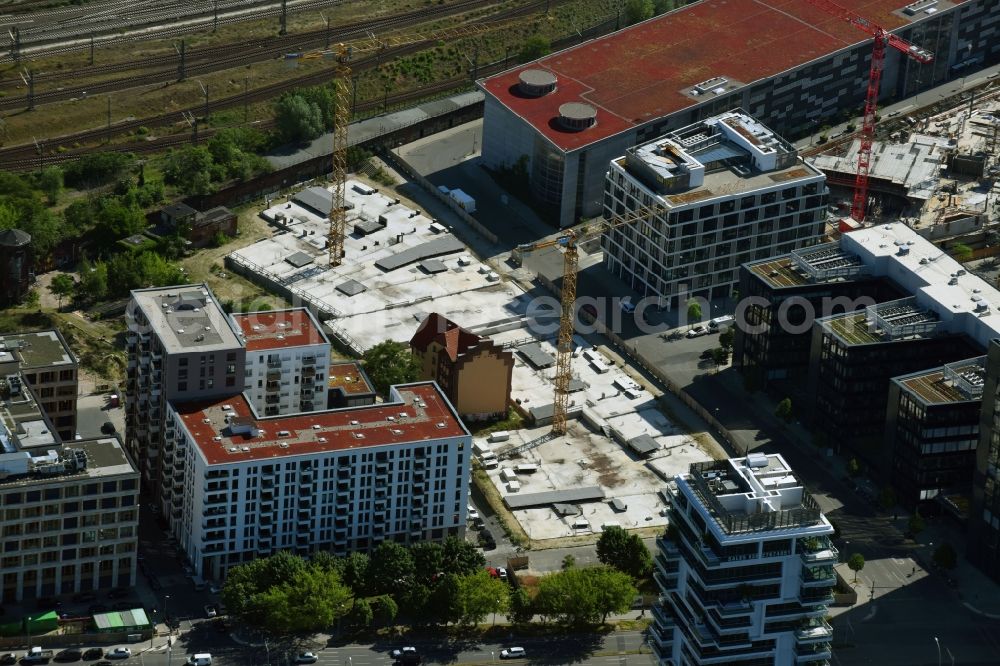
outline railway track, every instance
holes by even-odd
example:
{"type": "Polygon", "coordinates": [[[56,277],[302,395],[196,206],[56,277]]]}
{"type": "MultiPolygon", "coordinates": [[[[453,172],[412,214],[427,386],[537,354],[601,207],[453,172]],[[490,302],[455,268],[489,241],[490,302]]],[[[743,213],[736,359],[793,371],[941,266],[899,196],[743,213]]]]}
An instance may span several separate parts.
{"type": "MultiPolygon", "coordinates": [[[[324,47],[327,43],[359,38],[372,33],[385,33],[493,6],[495,0],[462,0],[461,2],[419,10],[373,20],[356,22],[332,28],[328,35],[326,30],[315,31],[294,37],[265,40],[249,40],[245,42],[193,50],[185,57],[185,72],[187,76],[201,75],[274,59],[290,52],[324,47]]],[[[94,73],[94,68],[63,73],[36,74],[34,104],[39,105],[99,94],[109,94],[139,87],[177,81],[177,55],[149,59],[143,63],[131,62],[104,66],[106,72],[127,71],[141,67],[148,70],[139,74],[88,84],[37,91],[38,83],[77,79],[94,73]]],[[[505,20],[534,13],[546,6],[544,0],[537,0],[504,12],[496,17],[505,20]]],[[[0,99],[0,112],[26,108],[30,105],[27,96],[6,96],[0,99]]],[[[0,90],[12,88],[22,82],[8,79],[0,82],[0,90]]],[[[553,4],[559,4],[570,0],[555,0],[553,4]]]]}
{"type": "MultiPolygon", "coordinates": [[[[395,106],[468,87],[470,82],[463,76],[457,76],[420,89],[398,93],[381,100],[368,100],[357,105],[357,111],[368,111],[378,108],[384,104],[395,106]]],[[[4,151],[0,151],[0,157],[3,161],[6,170],[20,172],[29,171],[53,164],[59,164],[71,161],[101,148],[81,148],[64,152],[29,156],[24,155],[8,160],[4,151]]],[[[194,140],[191,134],[184,133],[165,136],[152,140],[113,145],[113,149],[118,152],[129,152],[139,154],[153,154],[192,143],[194,140]]],[[[198,134],[198,142],[204,142],[220,130],[212,128],[207,130],[200,130],[198,134]]],[[[273,127],[273,119],[253,124],[256,129],[267,129],[273,127]]],[[[31,146],[31,152],[35,154],[35,149],[31,146]]]]}

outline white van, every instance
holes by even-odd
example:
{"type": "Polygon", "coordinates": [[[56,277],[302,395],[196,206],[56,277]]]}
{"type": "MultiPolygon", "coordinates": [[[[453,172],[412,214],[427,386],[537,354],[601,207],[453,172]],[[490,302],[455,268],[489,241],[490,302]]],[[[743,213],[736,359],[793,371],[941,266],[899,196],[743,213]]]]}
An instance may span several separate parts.
{"type": "Polygon", "coordinates": [[[199,653],[193,655],[188,659],[187,664],[190,666],[212,666],[212,657],[210,653],[199,653]]]}
{"type": "Polygon", "coordinates": [[[716,330],[723,326],[730,326],[736,321],[733,315],[725,315],[710,320],[708,325],[712,330],[716,330]]]}

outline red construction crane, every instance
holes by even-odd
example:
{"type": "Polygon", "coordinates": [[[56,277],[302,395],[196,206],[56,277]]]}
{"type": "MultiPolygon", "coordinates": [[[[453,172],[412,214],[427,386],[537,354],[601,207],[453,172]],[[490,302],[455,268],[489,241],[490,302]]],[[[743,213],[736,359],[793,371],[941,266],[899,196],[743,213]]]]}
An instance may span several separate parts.
{"type": "Polygon", "coordinates": [[[851,217],[859,223],[863,222],[866,212],[869,172],[876,120],[876,112],[885,53],[886,45],[899,50],[912,59],[922,64],[933,62],[933,54],[925,49],[918,47],[895,35],[871,21],[829,0],[806,0],[811,4],[824,11],[845,20],[874,38],[869,80],[865,103],[854,195],[851,212],[851,217]]]}

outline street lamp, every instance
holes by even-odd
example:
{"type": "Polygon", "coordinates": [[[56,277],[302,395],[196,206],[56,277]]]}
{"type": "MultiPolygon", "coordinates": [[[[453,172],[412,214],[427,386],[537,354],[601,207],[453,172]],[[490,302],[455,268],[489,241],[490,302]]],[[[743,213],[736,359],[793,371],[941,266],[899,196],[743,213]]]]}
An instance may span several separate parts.
{"type": "Polygon", "coordinates": [[[172,627],[171,629],[169,614],[167,609],[170,595],[168,594],[164,596],[164,621],[168,630],[168,644],[170,643],[169,637],[172,636],[172,627]]]}
{"type": "Polygon", "coordinates": [[[941,666],[942,662],[941,646],[938,637],[935,636],[934,639],[937,649],[938,661],[938,666],[941,666]]]}

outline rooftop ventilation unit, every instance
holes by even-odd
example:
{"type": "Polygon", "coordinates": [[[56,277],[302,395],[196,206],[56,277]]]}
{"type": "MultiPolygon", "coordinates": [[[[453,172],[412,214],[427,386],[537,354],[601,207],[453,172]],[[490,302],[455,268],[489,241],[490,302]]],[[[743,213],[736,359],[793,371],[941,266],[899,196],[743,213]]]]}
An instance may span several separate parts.
{"type": "Polygon", "coordinates": [[[557,79],[555,75],[548,70],[538,69],[527,69],[520,73],[518,79],[518,91],[522,94],[529,97],[541,97],[555,90],[557,83],[557,79]]]}
{"type": "Polygon", "coordinates": [[[327,439],[324,437],[318,437],[317,440],[317,442],[322,443],[327,443],[327,439]]]}
{"type": "Polygon", "coordinates": [[[596,121],[597,110],[591,105],[578,102],[570,102],[560,105],[558,121],[560,126],[564,129],[570,131],[581,131],[595,125],[596,121]]]}
{"type": "Polygon", "coordinates": [[[279,445],[279,447],[285,449],[289,448],[289,444],[286,442],[280,442],[279,445]]]}
{"type": "Polygon", "coordinates": [[[768,463],[767,455],[760,453],[752,453],[747,456],[747,466],[754,469],[767,467],[768,463]]]}

